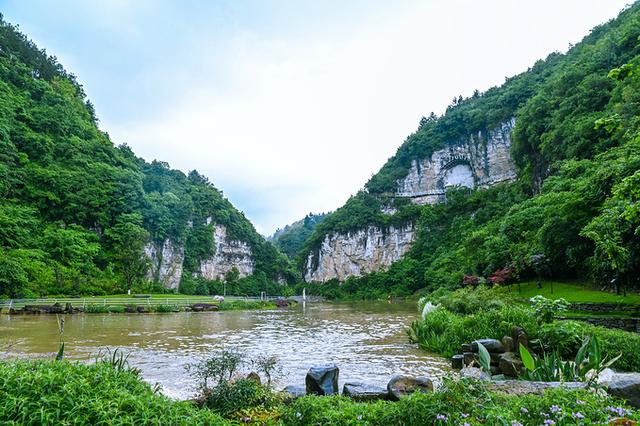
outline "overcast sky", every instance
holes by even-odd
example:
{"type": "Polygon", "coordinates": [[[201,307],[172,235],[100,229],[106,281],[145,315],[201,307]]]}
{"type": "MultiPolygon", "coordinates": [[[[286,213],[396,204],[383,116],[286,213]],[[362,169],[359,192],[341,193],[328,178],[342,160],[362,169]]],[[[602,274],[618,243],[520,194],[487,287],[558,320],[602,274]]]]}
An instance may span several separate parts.
{"type": "Polygon", "coordinates": [[[526,69],[552,51],[565,51],[571,43],[575,44],[595,26],[616,16],[627,0],[426,0],[210,1],[112,0],[88,1],[0,0],[0,12],[78,77],[95,107],[102,127],[116,144],[126,143],[147,160],[160,159],[185,172],[195,168],[207,176],[265,235],[309,213],[333,210],[361,188],[429,112],[442,113],[455,95],[469,96],[476,89],[483,91],[526,69]]]}

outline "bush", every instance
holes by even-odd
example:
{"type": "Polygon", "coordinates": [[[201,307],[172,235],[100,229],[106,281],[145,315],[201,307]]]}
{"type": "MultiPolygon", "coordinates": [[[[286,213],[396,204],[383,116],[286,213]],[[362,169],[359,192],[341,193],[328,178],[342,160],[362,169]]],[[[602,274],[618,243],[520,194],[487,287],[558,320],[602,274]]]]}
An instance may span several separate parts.
{"type": "Polygon", "coordinates": [[[126,371],[119,371],[107,363],[102,362],[92,365],[67,362],[37,361],[17,361],[13,362],[0,362],[0,417],[3,423],[24,425],[63,424],[86,425],[109,424],[153,424],[190,425],[199,424],[224,425],[229,423],[211,411],[201,410],[187,402],[176,402],[154,391],[151,386],[138,378],[136,374],[126,371]]]}
{"type": "Polygon", "coordinates": [[[205,396],[203,403],[207,408],[214,410],[224,416],[228,416],[240,410],[249,409],[259,407],[267,409],[273,407],[281,402],[281,398],[276,394],[266,387],[253,380],[247,379],[240,379],[234,382],[223,381],[218,385],[210,389],[205,396]]]}
{"type": "Polygon", "coordinates": [[[423,349],[439,353],[445,356],[451,356],[459,351],[461,344],[484,338],[493,338],[500,339],[505,335],[510,335],[511,328],[516,325],[525,328],[533,338],[538,326],[530,308],[517,305],[511,305],[487,311],[480,311],[474,314],[466,315],[457,314],[441,307],[427,315],[424,321],[415,321],[408,332],[411,340],[419,344],[423,349]]]}
{"type": "Polygon", "coordinates": [[[176,312],[180,311],[178,307],[174,305],[154,305],[152,308],[153,311],[159,313],[163,313],[176,312]]]}

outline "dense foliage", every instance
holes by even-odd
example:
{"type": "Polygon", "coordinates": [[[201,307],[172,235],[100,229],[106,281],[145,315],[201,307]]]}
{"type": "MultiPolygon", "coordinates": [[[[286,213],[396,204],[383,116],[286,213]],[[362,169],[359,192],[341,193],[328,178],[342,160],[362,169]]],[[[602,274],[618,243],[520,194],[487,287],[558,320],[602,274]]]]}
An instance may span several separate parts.
{"type": "Polygon", "coordinates": [[[439,391],[426,394],[416,393],[397,402],[381,401],[369,403],[355,402],[345,397],[303,397],[287,405],[275,402],[277,398],[271,397],[277,405],[262,409],[252,409],[254,395],[270,393],[254,382],[242,380],[233,385],[235,393],[223,395],[223,411],[229,413],[229,421],[208,408],[197,408],[193,403],[172,401],[155,392],[132,371],[116,368],[108,363],[89,365],[65,362],[40,361],[0,362],[0,418],[8,424],[75,424],[79,425],[120,424],[222,425],[239,423],[282,425],[411,425],[415,424],[456,425],[494,424],[499,425],[539,425],[550,418],[556,425],[573,424],[607,424],[615,418],[640,419],[639,413],[606,394],[584,390],[553,389],[545,391],[543,396],[533,395],[517,396],[489,391],[485,384],[473,381],[445,379],[439,391]]]}
{"type": "Polygon", "coordinates": [[[282,229],[278,229],[268,240],[273,242],[279,249],[291,259],[295,259],[303,247],[305,242],[313,232],[317,225],[321,223],[326,215],[325,213],[317,214],[310,213],[302,219],[286,226],[282,229]]]}
{"type": "Polygon", "coordinates": [[[214,253],[213,224],[226,226],[229,238],[249,243],[255,259],[255,270],[268,280],[293,279],[288,260],[257,233],[252,225],[205,177],[194,170],[187,175],[158,160],[148,163],[136,157],[126,145],[114,146],[107,134],[99,130],[93,108],[74,76],[67,73],[58,62],[36,46],[0,17],[0,296],[18,297],[51,294],[99,294],[121,292],[133,287],[146,290],[144,280],[150,262],[142,252],[147,243],[161,244],[166,240],[185,247],[184,277],[188,277],[199,268],[200,261],[214,253]]]}
{"type": "MultiPolygon", "coordinates": [[[[461,285],[464,274],[488,277],[500,268],[511,267],[516,278],[542,276],[565,277],[588,277],[605,284],[615,278],[618,289],[640,287],[640,215],[638,210],[640,165],[640,4],[635,4],[622,11],[618,18],[598,27],[565,54],[554,53],[525,72],[506,81],[503,85],[465,99],[457,98],[442,117],[431,116],[422,120],[419,128],[361,191],[319,225],[305,244],[303,255],[315,254],[325,235],[348,232],[368,226],[385,227],[398,222],[414,222],[418,232],[417,242],[399,266],[389,271],[385,291],[393,294],[398,269],[405,270],[406,282],[400,292],[420,288],[432,289],[461,285]],[[460,141],[477,132],[484,132],[510,117],[517,118],[513,133],[512,155],[518,166],[519,181],[473,192],[454,190],[447,195],[447,203],[417,207],[393,196],[397,180],[406,175],[412,160],[427,157],[437,148],[460,141]],[[384,215],[382,207],[393,205],[399,211],[394,215],[384,215]]],[[[385,281],[379,274],[350,284],[353,290],[365,292],[371,280],[381,283],[385,281]]]]}
{"type": "Polygon", "coordinates": [[[423,304],[427,300],[439,306],[423,318],[414,322],[408,331],[410,339],[418,344],[424,349],[447,356],[451,356],[459,351],[462,344],[483,338],[501,339],[505,335],[510,336],[512,326],[524,327],[534,347],[539,352],[556,352],[567,358],[575,357],[585,338],[594,336],[598,340],[601,352],[610,359],[622,354],[615,364],[616,369],[631,371],[640,371],[640,354],[637,349],[640,345],[640,336],[636,333],[596,326],[587,323],[546,318],[547,322],[541,320],[534,307],[520,303],[507,295],[481,288],[475,289],[460,289],[453,292],[437,291],[422,299],[423,304]]]}
{"type": "Polygon", "coordinates": [[[61,424],[94,425],[102,424],[117,425],[149,424],[196,425],[223,425],[229,423],[211,411],[198,409],[192,404],[185,402],[176,402],[158,393],[131,371],[119,370],[107,363],[102,362],[92,365],[64,362],[40,361],[20,362],[0,362],[0,417],[2,424],[25,425],[48,425],[61,424]]]}

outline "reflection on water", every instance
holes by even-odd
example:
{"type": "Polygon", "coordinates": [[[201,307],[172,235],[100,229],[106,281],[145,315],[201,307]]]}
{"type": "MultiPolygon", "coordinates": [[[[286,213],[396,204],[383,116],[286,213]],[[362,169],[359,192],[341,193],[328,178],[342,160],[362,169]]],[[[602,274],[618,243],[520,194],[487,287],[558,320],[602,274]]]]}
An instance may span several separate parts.
{"type": "MultiPolygon", "coordinates": [[[[193,383],[185,372],[184,365],[225,346],[239,348],[252,357],[262,354],[277,356],[283,373],[277,382],[281,385],[294,384],[303,385],[306,372],[310,366],[320,363],[336,363],[340,368],[340,385],[346,381],[355,380],[384,386],[392,374],[401,373],[441,376],[447,367],[445,360],[425,353],[407,342],[405,327],[418,316],[414,304],[358,303],[314,303],[281,310],[154,314],[87,314],[67,315],[65,325],[66,357],[80,360],[92,358],[102,348],[121,348],[130,355],[129,362],[140,369],[144,378],[151,383],[160,383],[165,394],[177,398],[188,398],[193,392],[193,383]]],[[[46,356],[57,349],[58,337],[56,319],[54,315],[0,315],[0,344],[13,343],[8,356],[46,356]]]]}

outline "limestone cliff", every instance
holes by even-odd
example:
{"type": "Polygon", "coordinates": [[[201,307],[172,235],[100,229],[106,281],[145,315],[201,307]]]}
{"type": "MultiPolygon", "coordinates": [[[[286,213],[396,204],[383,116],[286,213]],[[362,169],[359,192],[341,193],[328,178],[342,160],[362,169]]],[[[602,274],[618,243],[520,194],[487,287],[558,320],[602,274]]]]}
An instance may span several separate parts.
{"type": "MultiPolygon", "coordinates": [[[[409,198],[413,203],[422,205],[444,201],[447,188],[455,186],[463,186],[474,189],[486,188],[501,182],[513,180],[516,176],[516,169],[510,154],[511,132],[515,124],[515,119],[511,119],[486,132],[480,132],[450,143],[443,148],[435,151],[430,157],[414,159],[406,176],[397,181],[395,198],[409,198]]],[[[383,270],[402,257],[410,248],[415,238],[415,234],[412,223],[400,229],[392,227],[386,230],[370,227],[347,234],[325,235],[320,247],[307,255],[304,270],[304,279],[309,282],[324,282],[334,278],[342,281],[350,276],[359,276],[366,273],[383,270]]],[[[381,208],[383,213],[393,215],[396,210],[390,205],[385,205],[381,208]]]]}
{"type": "Polygon", "coordinates": [[[226,273],[230,271],[234,268],[238,270],[241,278],[253,274],[254,266],[254,261],[251,249],[248,244],[242,241],[229,240],[227,237],[227,231],[225,227],[221,225],[214,225],[215,254],[212,257],[201,262],[200,269],[197,275],[210,280],[220,279],[224,279],[226,273]]]}
{"type": "Polygon", "coordinates": [[[444,200],[444,195],[448,187],[458,185],[473,188],[486,188],[500,182],[512,180],[516,177],[515,166],[510,156],[511,132],[515,124],[515,119],[511,119],[485,134],[480,133],[470,136],[465,140],[459,141],[435,152],[428,158],[414,160],[406,177],[398,181],[396,196],[411,198],[414,203],[419,204],[436,203],[444,200]]]}
{"type": "Polygon", "coordinates": [[[150,265],[147,278],[152,281],[161,282],[166,288],[173,289],[178,289],[182,275],[184,258],[184,247],[181,245],[175,245],[170,240],[166,240],[159,244],[155,243],[150,243],[145,246],[145,253],[149,259],[150,265]]]}
{"type": "Polygon", "coordinates": [[[415,238],[413,226],[410,224],[403,228],[390,227],[385,230],[376,227],[372,227],[345,235],[326,236],[317,252],[309,254],[306,262],[305,273],[305,282],[323,282],[336,278],[341,281],[350,276],[359,276],[366,273],[382,270],[387,268],[394,262],[400,259],[410,247],[415,238]]]}
{"type": "MultiPolygon", "coordinates": [[[[193,276],[199,276],[209,280],[224,279],[226,273],[234,268],[238,270],[240,278],[248,276],[253,274],[255,262],[251,248],[245,241],[230,240],[227,235],[227,229],[224,225],[212,224],[209,219],[206,223],[212,225],[214,244],[213,255],[200,263],[199,270],[193,272],[193,276]]],[[[182,277],[184,260],[184,246],[174,244],[170,240],[166,240],[161,243],[150,243],[145,246],[145,253],[151,262],[147,278],[150,280],[159,282],[169,289],[178,289],[182,277]]]]}

